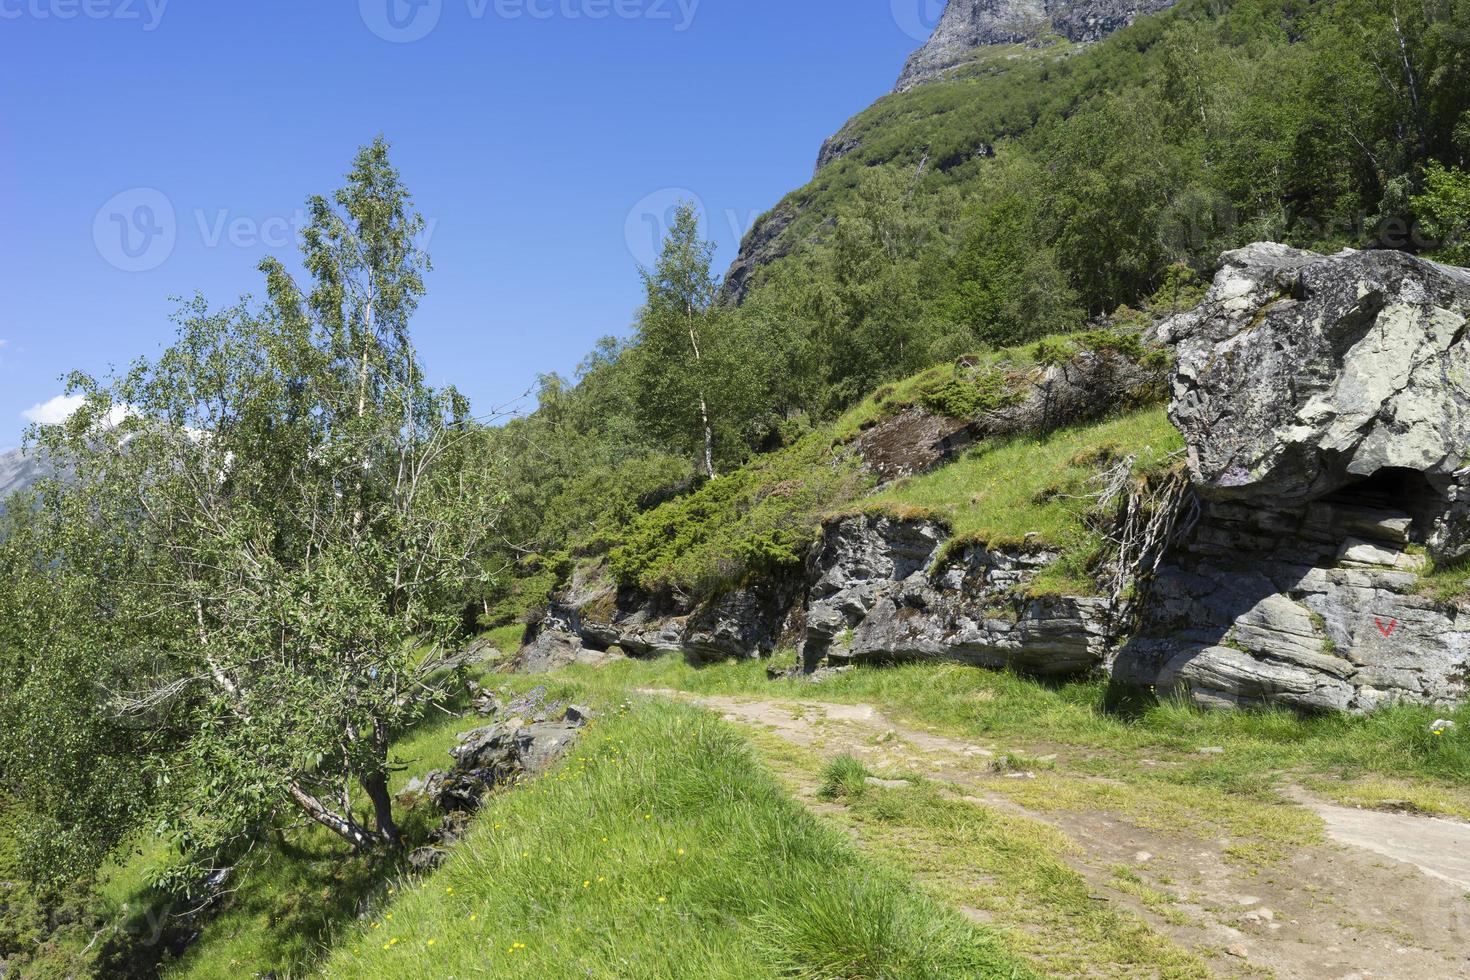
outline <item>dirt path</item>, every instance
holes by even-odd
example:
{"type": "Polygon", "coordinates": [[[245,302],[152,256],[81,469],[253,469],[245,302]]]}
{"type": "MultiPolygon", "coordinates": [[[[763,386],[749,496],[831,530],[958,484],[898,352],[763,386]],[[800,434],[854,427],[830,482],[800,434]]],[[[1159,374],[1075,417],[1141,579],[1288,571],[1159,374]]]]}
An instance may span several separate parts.
{"type": "MultiPolygon", "coordinates": [[[[1139,914],[1154,928],[1205,959],[1218,974],[1333,980],[1470,978],[1470,825],[1425,817],[1356,810],[1327,805],[1293,787],[1292,798],[1322,818],[1330,843],[1299,847],[1264,867],[1232,859],[1231,848],[1250,847],[1250,840],[1206,838],[1111,811],[1104,805],[1039,811],[1019,805],[1008,794],[1007,779],[1026,780],[1027,774],[997,774],[991,764],[997,755],[1036,747],[972,743],[898,724],[873,706],[692,696],[676,691],[652,690],[641,692],[689,700],[826,758],[852,752],[875,772],[913,772],[956,786],[968,801],[1047,823],[1078,843],[1081,855],[1069,860],[1101,898],[1139,914]],[[1169,899],[1167,910],[1116,887],[1120,867],[1169,899]]],[[[1064,771],[1055,774],[1084,799],[1092,786],[1104,798],[1107,780],[1064,771]]]]}
{"type": "Polygon", "coordinates": [[[1470,825],[1456,821],[1430,817],[1348,808],[1310,801],[1308,805],[1323,819],[1333,840],[1346,845],[1363,849],[1418,868],[1424,874],[1470,893],[1470,825]]]}

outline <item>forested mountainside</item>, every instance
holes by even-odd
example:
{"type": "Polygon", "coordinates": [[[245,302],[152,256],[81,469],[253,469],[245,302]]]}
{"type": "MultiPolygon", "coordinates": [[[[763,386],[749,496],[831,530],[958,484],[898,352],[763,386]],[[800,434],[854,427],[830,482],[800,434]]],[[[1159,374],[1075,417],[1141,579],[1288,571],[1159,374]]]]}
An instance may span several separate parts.
{"type": "MultiPolygon", "coordinates": [[[[1294,893],[1261,871],[1290,856],[1323,867],[1322,828],[1263,774],[1283,766],[1332,799],[1466,818],[1470,673],[1465,465],[1470,247],[1470,4],[1353,0],[991,5],[953,0],[933,41],[909,62],[897,91],[855,116],[822,148],[816,175],[763,216],[723,278],[692,206],[681,208],[652,267],[632,334],[599,342],[572,378],[542,376],[535,411],[509,421],[477,415],[457,391],[427,386],[409,326],[429,283],[419,215],[382,138],[358,152],[341,190],[311,199],[303,278],[266,259],[262,302],[184,304],[174,346],[114,378],[72,377],[83,408],[0,465],[15,492],[0,544],[0,976],[440,975],[488,970],[503,976],[1201,976],[1250,968],[1237,895],[1269,884],[1294,926],[1332,908],[1325,931],[1279,943],[1282,974],[1309,970],[1370,862],[1294,893]],[[814,680],[863,758],[831,757],[817,724],[751,743],[706,713],[651,697],[653,688],[738,715],[730,694],[807,698],[814,680]],[[1120,835],[1080,846],[1038,815],[1090,801],[1103,782],[1120,835]],[[1182,912],[1168,893],[1208,845],[1220,892],[1182,912]],[[844,824],[840,834],[794,802],[766,765],[844,824]],[[953,785],[1014,802],[1018,815],[951,798],[953,785]],[[37,456],[65,461],[65,481],[31,469],[37,456]],[[1197,706],[1263,708],[1222,717],[1197,706]]],[[[1392,887],[1388,952],[1361,943],[1333,969],[1400,963],[1403,921],[1432,921],[1412,950],[1421,976],[1448,975],[1464,963],[1452,931],[1464,901],[1442,877],[1392,887]]],[[[761,722],[800,715],[746,707],[761,722]]]]}
{"type": "MultiPolygon", "coordinates": [[[[756,272],[790,253],[835,248],[837,219],[871,194],[872,170],[892,170],[901,188],[937,202],[953,191],[968,200],[971,225],[942,228],[953,250],[950,273],[975,274],[975,227],[989,226],[987,261],[1014,271],[1023,255],[1071,289],[1064,311],[1097,313],[1131,301],[1168,260],[1208,266],[1223,248],[1270,239],[1323,251],[1351,243],[1423,247],[1410,239],[1411,197],[1421,189],[1432,160],[1455,167],[1464,163],[1463,92],[1464,9],[1447,2],[1399,12],[1379,3],[1209,3],[1190,0],[1093,45],[1078,45],[1051,35],[1015,44],[949,45],[966,59],[942,81],[887,96],[848,122],[824,147],[814,181],[790,194],[754,227],[727,279],[732,296],[744,296],[756,272]]],[[[961,319],[984,335],[999,330],[1001,304],[1020,300],[1010,293],[969,305],[940,288],[922,310],[936,319],[961,319]]],[[[950,4],[940,31],[958,19],[962,39],[971,29],[967,4],[950,4]]],[[[1045,311],[1030,310],[1022,319],[1027,329],[1045,321],[1045,311]]]]}

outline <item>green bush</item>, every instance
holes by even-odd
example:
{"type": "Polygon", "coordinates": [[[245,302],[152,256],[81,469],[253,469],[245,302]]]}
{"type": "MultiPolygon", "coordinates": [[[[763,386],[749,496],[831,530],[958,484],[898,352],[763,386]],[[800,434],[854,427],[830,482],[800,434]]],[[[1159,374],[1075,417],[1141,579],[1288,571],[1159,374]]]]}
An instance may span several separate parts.
{"type": "Polygon", "coordinates": [[[735,586],[755,575],[771,576],[800,567],[817,532],[821,514],[862,494],[870,484],[849,450],[832,448],[832,432],[825,429],[706,484],[686,496],[666,503],[634,520],[624,540],[609,554],[609,568],[618,583],[660,593],[674,591],[705,597],[735,586]]]}
{"type": "Polygon", "coordinates": [[[922,384],[918,393],[918,402],[931,411],[954,419],[971,419],[1015,400],[1018,394],[1008,386],[1003,372],[993,369],[970,370],[957,367],[949,376],[939,376],[922,384]]]}

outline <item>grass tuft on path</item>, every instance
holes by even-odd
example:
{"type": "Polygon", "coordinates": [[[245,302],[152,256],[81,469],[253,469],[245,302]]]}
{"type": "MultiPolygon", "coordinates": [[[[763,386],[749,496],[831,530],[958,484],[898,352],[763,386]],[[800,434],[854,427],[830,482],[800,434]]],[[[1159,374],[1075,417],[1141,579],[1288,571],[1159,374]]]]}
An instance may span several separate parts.
{"type": "Polygon", "coordinates": [[[491,798],[468,837],[439,872],[418,884],[403,884],[395,898],[338,938],[324,972],[334,977],[436,978],[457,975],[679,978],[862,978],[1027,977],[1030,971],[995,936],[862,858],[841,834],[824,826],[782,791],[735,729],[706,712],[664,701],[638,701],[628,712],[596,723],[561,770],[532,785],[491,798]]]}

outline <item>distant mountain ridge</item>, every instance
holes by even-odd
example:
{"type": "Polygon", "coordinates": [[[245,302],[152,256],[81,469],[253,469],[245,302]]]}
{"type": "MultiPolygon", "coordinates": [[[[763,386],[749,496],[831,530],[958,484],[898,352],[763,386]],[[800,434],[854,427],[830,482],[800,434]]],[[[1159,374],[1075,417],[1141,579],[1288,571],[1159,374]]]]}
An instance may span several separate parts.
{"type": "Polygon", "coordinates": [[[51,467],[43,461],[21,449],[15,449],[0,453],[0,500],[25,489],[52,473],[51,467]]]}
{"type": "Polygon", "coordinates": [[[975,49],[990,45],[1025,43],[1053,33],[1076,43],[1095,42],[1132,23],[1136,17],[1172,7],[1178,0],[950,0],[930,40],[910,57],[895,88],[900,93],[937,78],[966,61],[975,49]]]}

